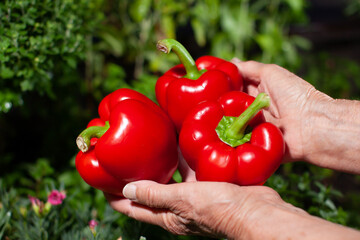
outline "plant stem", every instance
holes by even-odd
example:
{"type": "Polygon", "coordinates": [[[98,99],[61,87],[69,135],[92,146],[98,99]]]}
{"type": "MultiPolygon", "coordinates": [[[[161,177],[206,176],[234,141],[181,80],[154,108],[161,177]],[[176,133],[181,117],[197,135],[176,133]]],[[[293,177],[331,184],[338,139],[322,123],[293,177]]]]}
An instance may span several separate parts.
{"type": "Polygon", "coordinates": [[[201,75],[203,73],[199,71],[196,65],[194,60],[190,54],[182,44],[181,44],[177,41],[173,39],[164,39],[157,42],[157,49],[167,54],[172,50],[176,53],[182,64],[183,64],[186,71],[186,75],[184,77],[194,80],[198,79],[201,75]]]}
{"type": "Polygon", "coordinates": [[[265,93],[260,93],[249,107],[238,117],[236,119],[225,132],[225,135],[227,138],[240,139],[244,137],[245,130],[249,123],[256,114],[264,108],[268,107],[270,104],[270,100],[269,96],[265,93]]]}
{"type": "Polygon", "coordinates": [[[76,143],[78,147],[82,152],[86,152],[89,150],[91,143],[91,138],[99,138],[108,130],[110,126],[108,121],[107,121],[104,126],[93,126],[86,129],[80,133],[76,140],[76,143]]]}

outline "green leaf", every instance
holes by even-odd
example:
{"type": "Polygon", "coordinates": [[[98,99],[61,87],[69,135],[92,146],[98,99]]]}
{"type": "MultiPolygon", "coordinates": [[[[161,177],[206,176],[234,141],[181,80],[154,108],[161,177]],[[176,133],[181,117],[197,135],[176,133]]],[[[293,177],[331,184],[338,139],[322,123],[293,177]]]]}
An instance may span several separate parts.
{"type": "Polygon", "coordinates": [[[8,56],[3,55],[5,54],[0,53],[0,62],[4,63],[8,61],[9,61],[10,57],[8,56]]]}
{"type": "Polygon", "coordinates": [[[15,74],[13,70],[7,67],[3,66],[2,66],[0,70],[1,72],[0,71],[0,76],[5,79],[9,79],[13,77],[15,74]]]}
{"type": "Polygon", "coordinates": [[[126,74],[124,70],[120,65],[110,63],[107,67],[107,76],[104,80],[103,86],[106,91],[107,92],[111,92],[117,89],[124,87],[129,87],[129,86],[124,79],[126,74]]]}
{"type": "Polygon", "coordinates": [[[165,34],[166,38],[171,38],[175,39],[176,37],[176,25],[173,16],[169,15],[170,14],[166,14],[161,17],[161,24],[163,31],[165,34]]]}
{"type": "Polygon", "coordinates": [[[305,1],[303,0],[286,0],[286,1],[291,8],[291,10],[297,13],[302,11],[303,10],[305,5],[305,1]]]}
{"type": "Polygon", "coordinates": [[[216,23],[219,17],[220,9],[220,0],[205,0],[206,9],[208,14],[207,15],[203,15],[203,17],[209,19],[211,23],[216,23]]]}
{"type": "Polygon", "coordinates": [[[4,37],[2,39],[1,37],[0,46],[0,50],[1,52],[5,52],[10,45],[10,40],[8,38],[4,37]]]}
{"type": "Polygon", "coordinates": [[[34,89],[34,84],[35,84],[34,82],[29,80],[30,79],[26,79],[20,83],[21,91],[25,92],[26,91],[30,91],[34,89]]]}
{"type": "Polygon", "coordinates": [[[253,33],[254,29],[255,20],[252,15],[249,11],[249,1],[241,1],[241,4],[223,4],[221,8],[221,25],[224,31],[226,31],[231,40],[235,43],[239,44],[246,39],[251,37],[253,33]]]}
{"type": "Polygon", "coordinates": [[[65,58],[67,63],[71,68],[75,69],[77,64],[77,60],[76,59],[71,57],[66,57],[68,58],[65,58]]]}
{"type": "Polygon", "coordinates": [[[12,216],[12,212],[10,211],[6,211],[5,209],[1,208],[0,211],[0,239],[4,239],[3,238],[5,231],[9,228],[9,224],[12,216]]]}
{"type": "Polygon", "coordinates": [[[182,182],[182,177],[179,171],[177,169],[172,177],[174,181],[178,183],[182,182]]]}
{"type": "Polygon", "coordinates": [[[337,209],[334,203],[330,199],[326,199],[325,201],[325,205],[330,209],[334,211],[338,210],[337,209]]]}
{"type": "Polygon", "coordinates": [[[29,168],[29,173],[35,180],[39,181],[46,176],[48,176],[54,173],[54,170],[50,165],[48,160],[44,158],[39,158],[36,163],[35,165],[31,165],[29,168]]]}
{"type": "Polygon", "coordinates": [[[115,56],[120,56],[123,54],[124,50],[124,43],[122,39],[114,35],[109,32],[103,32],[101,35],[101,36],[105,42],[106,43],[108,44],[112,52],[115,56]]]}
{"type": "Polygon", "coordinates": [[[130,7],[130,16],[138,23],[144,20],[144,19],[148,14],[150,10],[152,0],[136,0],[134,1],[133,1],[130,7]]]}
{"type": "Polygon", "coordinates": [[[312,43],[307,39],[303,37],[299,36],[294,35],[296,36],[291,36],[290,41],[291,39],[292,44],[293,44],[303,49],[304,50],[310,50],[312,46],[312,43]]]}
{"type": "Polygon", "coordinates": [[[205,31],[206,29],[204,25],[197,19],[193,19],[191,22],[191,24],[195,34],[195,38],[199,46],[205,46],[206,42],[206,38],[205,31]]]}

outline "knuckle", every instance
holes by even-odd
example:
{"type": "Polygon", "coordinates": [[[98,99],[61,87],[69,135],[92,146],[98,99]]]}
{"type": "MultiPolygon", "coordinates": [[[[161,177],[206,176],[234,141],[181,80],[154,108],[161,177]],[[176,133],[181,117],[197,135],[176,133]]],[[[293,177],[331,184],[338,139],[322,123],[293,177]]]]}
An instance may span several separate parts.
{"type": "Polygon", "coordinates": [[[156,191],[151,187],[147,187],[144,192],[146,204],[150,207],[153,207],[156,200],[156,191]]]}
{"type": "Polygon", "coordinates": [[[262,79],[277,78],[291,78],[295,76],[295,75],[287,70],[276,64],[264,64],[261,70],[261,77],[262,79]]]}
{"type": "Polygon", "coordinates": [[[269,74],[271,72],[277,71],[281,69],[281,67],[275,64],[264,64],[263,66],[263,70],[264,74],[269,74]]]}
{"type": "Polygon", "coordinates": [[[242,63],[242,66],[244,66],[244,68],[249,68],[247,67],[254,68],[252,67],[262,66],[263,64],[253,60],[249,60],[247,61],[242,63]]]}
{"type": "Polygon", "coordinates": [[[193,233],[194,232],[190,230],[192,225],[191,221],[187,219],[182,218],[173,214],[169,215],[166,215],[163,220],[165,227],[168,231],[174,234],[179,235],[185,235],[193,233]]]}
{"type": "Polygon", "coordinates": [[[247,63],[251,65],[257,64],[259,63],[253,60],[248,60],[247,63]]]}

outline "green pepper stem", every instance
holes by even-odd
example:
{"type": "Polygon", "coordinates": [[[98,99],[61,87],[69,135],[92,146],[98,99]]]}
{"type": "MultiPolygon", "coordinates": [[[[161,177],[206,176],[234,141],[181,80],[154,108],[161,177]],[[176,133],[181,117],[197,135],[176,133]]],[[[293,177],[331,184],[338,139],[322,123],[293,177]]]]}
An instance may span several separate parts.
{"type": "Polygon", "coordinates": [[[186,75],[184,77],[195,80],[199,78],[202,74],[198,69],[193,58],[183,45],[177,41],[173,39],[165,39],[158,41],[158,42],[156,46],[158,50],[168,54],[172,49],[176,54],[184,66],[186,71],[186,75]]]}
{"type": "Polygon", "coordinates": [[[99,138],[108,130],[110,126],[108,121],[107,121],[104,126],[92,126],[86,129],[80,133],[76,140],[76,143],[78,147],[82,152],[86,152],[89,150],[91,143],[91,138],[99,138]]]}
{"type": "Polygon", "coordinates": [[[229,138],[240,139],[244,137],[245,130],[249,123],[258,112],[267,107],[270,105],[270,97],[265,93],[260,93],[255,99],[251,105],[238,117],[236,119],[225,132],[225,136],[229,138]]]}

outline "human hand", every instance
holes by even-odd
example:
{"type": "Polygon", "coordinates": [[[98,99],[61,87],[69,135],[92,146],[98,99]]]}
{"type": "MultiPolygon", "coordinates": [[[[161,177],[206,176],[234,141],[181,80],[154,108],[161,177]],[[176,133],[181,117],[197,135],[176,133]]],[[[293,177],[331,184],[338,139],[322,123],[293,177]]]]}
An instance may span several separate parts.
{"type": "Polygon", "coordinates": [[[310,138],[313,124],[311,122],[313,118],[312,113],[312,108],[320,106],[318,102],[330,102],[334,100],[326,95],[318,91],[309,83],[285,69],[273,64],[265,64],[253,61],[243,62],[235,58],[232,61],[239,69],[243,76],[245,86],[244,91],[255,97],[260,92],[267,92],[271,99],[271,104],[268,110],[264,112],[266,120],[273,123],[282,130],[286,144],[287,150],[285,161],[291,161],[303,159],[313,146],[313,143],[310,138]]]}
{"type": "Polygon", "coordinates": [[[178,169],[182,178],[182,182],[192,182],[197,181],[196,178],[196,174],[194,170],[192,170],[184,158],[180,150],[180,148],[178,148],[178,156],[179,162],[178,169]]]}
{"type": "Polygon", "coordinates": [[[181,235],[202,235],[214,237],[225,237],[229,239],[248,239],[249,234],[254,234],[254,231],[264,231],[260,228],[256,229],[251,229],[252,227],[257,225],[265,217],[273,221],[272,216],[274,209],[285,209],[289,211],[302,212],[302,211],[284,202],[275,191],[270,188],[264,186],[242,187],[228,183],[208,182],[188,182],[165,185],[156,183],[151,181],[138,181],[127,185],[123,191],[124,196],[129,199],[122,199],[118,197],[110,195],[106,195],[108,201],[112,208],[135,219],[160,226],[174,234],[181,235]]]}

